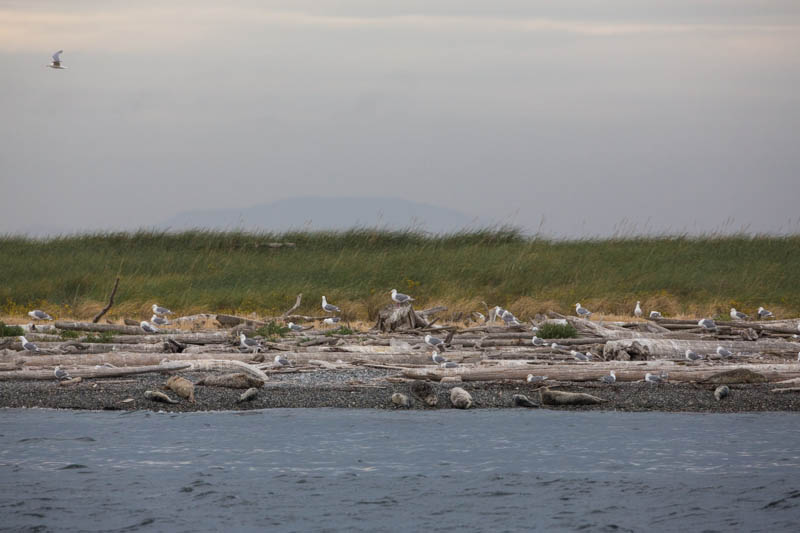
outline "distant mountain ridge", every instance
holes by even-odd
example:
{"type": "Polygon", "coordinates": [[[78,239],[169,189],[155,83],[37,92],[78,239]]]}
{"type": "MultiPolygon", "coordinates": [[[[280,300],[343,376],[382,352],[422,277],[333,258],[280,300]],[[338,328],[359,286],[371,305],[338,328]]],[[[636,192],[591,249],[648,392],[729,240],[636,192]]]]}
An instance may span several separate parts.
{"type": "Polygon", "coordinates": [[[157,226],[161,229],[176,231],[198,228],[220,230],[255,230],[279,232],[291,230],[341,230],[356,227],[365,227],[387,229],[414,229],[438,233],[451,232],[469,228],[485,227],[486,222],[478,217],[468,215],[457,210],[403,199],[380,197],[309,197],[295,197],[249,207],[194,210],[178,213],[157,226]]]}

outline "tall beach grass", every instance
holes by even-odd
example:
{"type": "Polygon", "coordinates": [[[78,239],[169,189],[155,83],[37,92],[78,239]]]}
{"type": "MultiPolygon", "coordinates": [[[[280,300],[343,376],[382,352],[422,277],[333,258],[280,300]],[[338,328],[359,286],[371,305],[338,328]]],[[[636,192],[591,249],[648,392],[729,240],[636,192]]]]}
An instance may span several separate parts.
{"type": "Polygon", "coordinates": [[[299,313],[320,315],[319,302],[322,295],[343,308],[350,318],[370,319],[388,301],[392,287],[415,296],[419,308],[442,304],[455,311],[483,310],[482,301],[503,306],[524,317],[548,309],[568,312],[577,301],[601,314],[628,315],[638,299],[645,310],[656,309],[671,315],[724,315],[731,306],[751,311],[761,304],[780,314],[800,316],[800,236],[660,237],[559,241],[528,237],[513,229],[486,230],[432,236],[420,232],[358,229],[341,232],[290,232],[281,234],[207,231],[99,233],[36,239],[19,236],[0,236],[0,315],[16,317],[37,306],[57,316],[88,317],[102,307],[116,275],[122,278],[111,317],[148,317],[150,304],[156,302],[182,314],[206,311],[252,313],[267,316],[281,313],[293,304],[298,293],[305,295],[299,313]],[[269,248],[271,242],[292,242],[296,247],[269,248]]]}

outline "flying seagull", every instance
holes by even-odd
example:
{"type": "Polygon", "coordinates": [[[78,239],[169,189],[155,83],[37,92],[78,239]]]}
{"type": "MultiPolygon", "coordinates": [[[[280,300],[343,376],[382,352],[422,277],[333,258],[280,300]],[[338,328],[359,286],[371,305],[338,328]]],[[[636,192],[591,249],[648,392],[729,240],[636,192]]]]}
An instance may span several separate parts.
{"type": "Polygon", "coordinates": [[[167,325],[170,323],[168,319],[159,316],[155,314],[152,314],[150,322],[152,323],[160,326],[167,325]]]}
{"type": "Polygon", "coordinates": [[[288,328],[293,331],[297,331],[298,332],[303,330],[303,327],[297,324],[292,323],[294,322],[289,322],[287,325],[288,328]]]}
{"type": "Polygon", "coordinates": [[[717,346],[716,351],[716,352],[720,357],[727,358],[732,356],[732,354],[733,353],[721,346],[717,346]]]}
{"type": "Polygon", "coordinates": [[[396,289],[391,289],[391,297],[394,302],[400,304],[406,303],[415,300],[408,295],[402,293],[398,293],[396,289]]]}
{"type": "Polygon", "coordinates": [[[703,356],[697,353],[690,349],[685,350],[685,358],[690,361],[695,361],[703,359],[703,356]]]}
{"type": "Polygon", "coordinates": [[[247,336],[243,333],[240,333],[240,346],[246,349],[253,350],[254,353],[258,351],[261,345],[256,340],[245,337],[247,336]]]}
{"type": "Polygon", "coordinates": [[[38,309],[28,312],[28,315],[35,320],[53,320],[51,316],[47,313],[38,309]]]}
{"type": "Polygon", "coordinates": [[[763,307],[759,307],[757,313],[758,319],[774,318],[774,317],[773,313],[768,310],[764,309],[763,307]]]}
{"type": "Polygon", "coordinates": [[[730,315],[733,320],[745,320],[751,318],[747,314],[737,311],[733,306],[730,311],[730,315]]]}
{"type": "Polygon", "coordinates": [[[662,318],[662,314],[660,312],[656,311],[651,311],[649,315],[650,320],[651,319],[662,318]]]}
{"type": "Polygon", "coordinates": [[[156,304],[153,304],[152,309],[153,313],[160,315],[166,315],[173,314],[172,311],[166,308],[161,307],[156,304]]]}
{"type": "Polygon", "coordinates": [[[70,379],[70,377],[67,371],[62,369],[60,366],[56,366],[54,370],[54,376],[59,380],[65,380],[70,379]]]}
{"type": "Polygon", "coordinates": [[[38,346],[33,343],[28,341],[24,336],[19,336],[19,339],[21,343],[24,350],[32,352],[38,352],[39,350],[38,346]]]}
{"type": "Polygon", "coordinates": [[[47,67],[55,69],[67,69],[67,67],[61,64],[60,56],[63,52],[63,50],[60,50],[52,55],[52,61],[47,67]]]}
{"type": "Polygon", "coordinates": [[[616,379],[615,373],[614,370],[610,370],[609,375],[601,376],[600,381],[606,384],[611,384],[615,383],[616,379]]]}
{"type": "Polygon", "coordinates": [[[709,318],[704,318],[699,321],[698,322],[698,326],[699,326],[705,329],[714,329],[716,328],[716,324],[713,319],[709,318]]]}
{"type": "Polygon", "coordinates": [[[543,381],[547,380],[547,376],[538,376],[531,374],[530,373],[527,377],[527,382],[532,383],[540,382],[543,381]]]}
{"type": "Polygon", "coordinates": [[[159,331],[160,330],[146,321],[142,321],[139,326],[147,333],[158,333],[159,331]]]}
{"type": "Polygon", "coordinates": [[[642,310],[640,306],[640,301],[637,301],[636,304],[634,311],[634,316],[637,316],[635,317],[640,318],[642,315],[642,310]]]}
{"type": "Polygon", "coordinates": [[[440,351],[444,351],[444,340],[434,337],[427,333],[424,338],[424,342],[440,351]]]}
{"type": "Polygon", "coordinates": [[[328,303],[325,296],[322,296],[322,309],[327,312],[340,312],[340,308],[334,305],[328,303]]]}
{"type": "Polygon", "coordinates": [[[583,307],[582,307],[580,303],[575,303],[576,309],[576,315],[580,317],[585,317],[587,318],[591,316],[592,312],[591,312],[587,309],[583,307]]]}
{"type": "Polygon", "coordinates": [[[274,362],[280,366],[289,366],[290,364],[289,360],[284,357],[280,355],[276,355],[274,359],[274,362]]]}

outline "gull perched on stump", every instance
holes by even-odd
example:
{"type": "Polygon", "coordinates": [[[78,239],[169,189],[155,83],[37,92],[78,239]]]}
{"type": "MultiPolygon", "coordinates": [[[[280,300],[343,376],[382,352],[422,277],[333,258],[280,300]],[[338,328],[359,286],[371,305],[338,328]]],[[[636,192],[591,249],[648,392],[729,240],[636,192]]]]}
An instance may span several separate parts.
{"type": "Polygon", "coordinates": [[[37,320],[46,320],[50,321],[54,319],[47,313],[38,309],[28,312],[28,314],[32,319],[37,320]]]}
{"type": "Polygon", "coordinates": [[[159,331],[160,330],[146,321],[142,321],[140,324],[141,329],[145,331],[147,333],[158,333],[159,331]]]}
{"type": "Polygon", "coordinates": [[[67,371],[62,369],[60,366],[56,366],[54,370],[54,376],[59,380],[66,380],[70,379],[70,376],[67,371]]]}
{"type": "Polygon", "coordinates": [[[580,303],[575,303],[576,309],[576,315],[583,318],[588,318],[591,316],[592,312],[591,312],[587,309],[583,307],[582,307],[580,303]]]}
{"type": "Polygon", "coordinates": [[[605,375],[600,378],[600,382],[607,384],[612,384],[616,382],[615,370],[610,370],[609,375],[605,375]]]}
{"type": "Polygon", "coordinates": [[[338,317],[328,317],[323,320],[323,323],[327,325],[334,325],[338,323],[341,319],[338,317]]]}
{"type": "Polygon", "coordinates": [[[408,295],[402,293],[398,293],[396,289],[391,289],[391,297],[394,302],[398,304],[402,304],[413,301],[415,299],[408,295]]]}
{"type": "Polygon", "coordinates": [[[60,56],[63,52],[63,50],[60,50],[52,55],[52,60],[50,64],[45,66],[50,68],[57,69],[67,69],[67,67],[61,64],[60,56]]]}
{"type": "Polygon", "coordinates": [[[340,308],[327,302],[326,298],[323,294],[322,299],[322,309],[326,312],[340,312],[340,308]]]}
{"type": "Polygon", "coordinates": [[[733,320],[745,320],[751,318],[746,314],[736,310],[733,306],[730,311],[730,315],[733,320]]]}
{"type": "Polygon", "coordinates": [[[247,336],[243,333],[240,333],[240,347],[251,350],[255,353],[260,349],[260,344],[256,340],[245,337],[247,336]]]}
{"type": "Polygon", "coordinates": [[[757,313],[758,319],[774,318],[774,317],[773,313],[768,310],[764,309],[763,307],[759,307],[757,313]]]}
{"type": "Polygon", "coordinates": [[[32,352],[38,352],[39,350],[38,346],[33,343],[28,341],[24,336],[19,336],[19,339],[21,343],[24,350],[32,352]]]}
{"type": "Polygon", "coordinates": [[[444,347],[444,342],[441,338],[434,337],[427,333],[424,338],[424,342],[429,345],[435,348],[439,351],[443,352],[445,348],[444,347]]]}
{"type": "Polygon", "coordinates": [[[159,315],[166,315],[173,314],[172,311],[166,308],[158,306],[157,304],[153,304],[152,309],[153,313],[159,315]]]}

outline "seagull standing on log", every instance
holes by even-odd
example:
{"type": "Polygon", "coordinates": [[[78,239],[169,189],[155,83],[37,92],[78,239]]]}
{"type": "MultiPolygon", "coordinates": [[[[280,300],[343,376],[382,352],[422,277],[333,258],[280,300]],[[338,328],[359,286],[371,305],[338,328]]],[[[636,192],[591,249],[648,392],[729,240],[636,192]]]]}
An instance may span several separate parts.
{"type": "Polygon", "coordinates": [[[575,303],[576,309],[576,315],[583,318],[588,318],[591,316],[592,312],[587,309],[583,307],[582,307],[580,303],[575,303]]]}
{"type": "Polygon", "coordinates": [[[326,312],[331,312],[329,313],[337,312],[341,312],[340,308],[332,304],[328,303],[325,296],[323,294],[322,299],[322,309],[326,312]]]}
{"type": "Polygon", "coordinates": [[[398,304],[402,304],[413,301],[415,299],[408,295],[399,292],[395,289],[391,289],[391,297],[394,302],[398,304]]]}
{"type": "Polygon", "coordinates": [[[746,314],[742,312],[738,311],[733,307],[732,307],[730,311],[730,315],[733,320],[745,320],[751,318],[746,314]]]}

